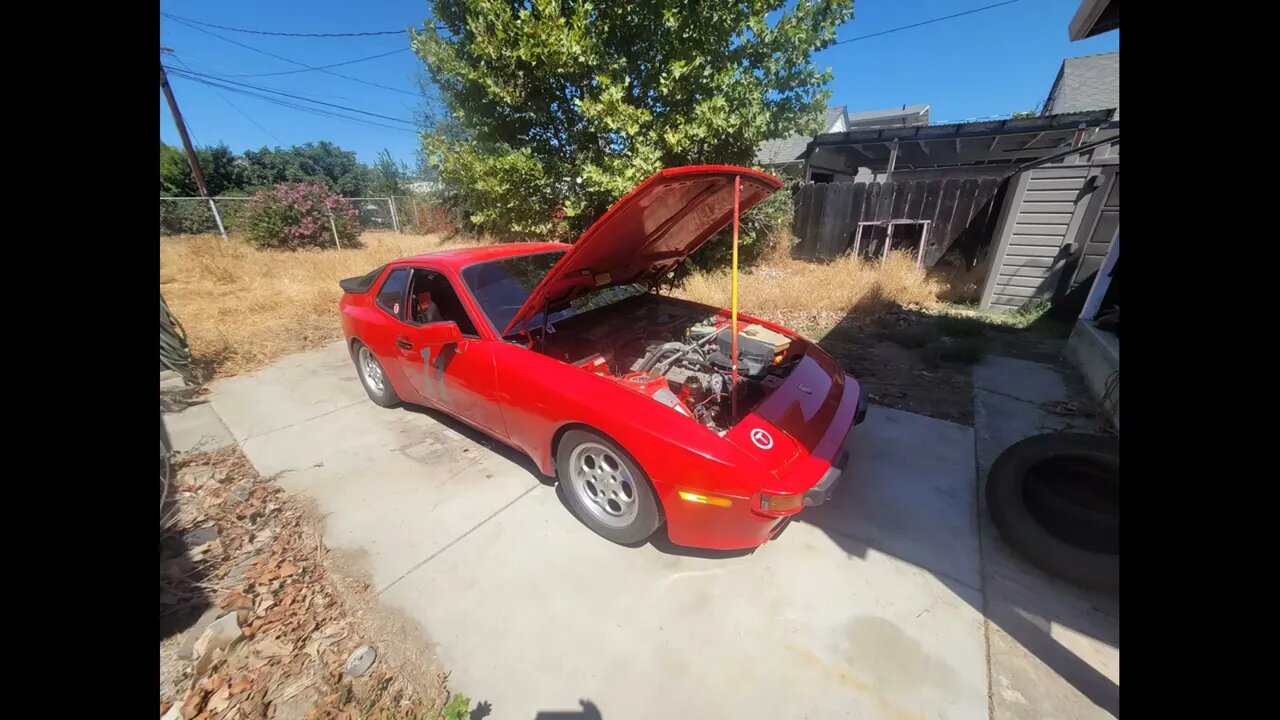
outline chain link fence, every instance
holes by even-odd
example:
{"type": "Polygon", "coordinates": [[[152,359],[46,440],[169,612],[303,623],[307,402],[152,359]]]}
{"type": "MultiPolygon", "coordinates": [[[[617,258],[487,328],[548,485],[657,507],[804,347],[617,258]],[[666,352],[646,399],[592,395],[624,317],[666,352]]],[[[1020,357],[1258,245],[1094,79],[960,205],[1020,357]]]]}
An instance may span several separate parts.
{"type": "MultiPolygon", "coordinates": [[[[170,197],[160,196],[160,236],[219,232],[219,219],[228,235],[247,231],[246,220],[251,197],[220,196],[212,198],[194,197],[170,197]]],[[[347,198],[351,206],[358,211],[357,220],[361,231],[413,232],[423,224],[419,222],[417,208],[424,204],[412,196],[388,197],[347,198]],[[409,209],[410,215],[406,223],[401,219],[405,209],[409,209]]]]}

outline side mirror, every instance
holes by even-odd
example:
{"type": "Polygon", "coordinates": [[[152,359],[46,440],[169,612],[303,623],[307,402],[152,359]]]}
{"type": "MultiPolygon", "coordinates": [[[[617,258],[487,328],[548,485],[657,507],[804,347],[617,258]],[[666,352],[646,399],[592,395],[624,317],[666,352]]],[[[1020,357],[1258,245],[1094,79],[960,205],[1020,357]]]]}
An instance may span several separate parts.
{"type": "Polygon", "coordinates": [[[423,326],[420,331],[420,343],[434,345],[442,345],[455,344],[460,342],[464,339],[456,322],[439,322],[423,326]]]}

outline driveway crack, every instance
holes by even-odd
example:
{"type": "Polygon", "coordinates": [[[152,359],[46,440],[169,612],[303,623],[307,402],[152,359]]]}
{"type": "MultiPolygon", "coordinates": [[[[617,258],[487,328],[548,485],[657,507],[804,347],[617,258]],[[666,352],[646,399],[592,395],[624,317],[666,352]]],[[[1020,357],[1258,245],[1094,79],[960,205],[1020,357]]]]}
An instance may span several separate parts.
{"type": "Polygon", "coordinates": [[[258,434],[249,436],[238,442],[240,444],[288,429],[335,413],[365,402],[364,400],[358,400],[353,402],[330,410],[315,416],[305,418],[281,427],[272,429],[258,434]]]}
{"type": "Polygon", "coordinates": [[[504,505],[459,536],[431,554],[391,582],[378,590],[375,594],[380,596],[420,568],[465,538],[536,489],[543,486],[540,484],[534,484],[504,505]]]}

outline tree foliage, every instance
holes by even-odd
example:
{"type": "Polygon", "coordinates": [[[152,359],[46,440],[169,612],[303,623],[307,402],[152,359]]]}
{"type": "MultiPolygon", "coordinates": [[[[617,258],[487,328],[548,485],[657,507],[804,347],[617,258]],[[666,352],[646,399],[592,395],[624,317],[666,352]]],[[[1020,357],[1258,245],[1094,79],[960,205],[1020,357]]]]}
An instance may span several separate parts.
{"type": "Polygon", "coordinates": [[[246,165],[246,179],[249,187],[275,185],[280,183],[323,182],[344,196],[355,197],[364,195],[368,189],[371,171],[358,160],[354,151],[344,150],[328,140],[286,148],[262,148],[256,151],[247,151],[243,154],[246,165]]]}
{"type": "Polygon", "coordinates": [[[376,160],[370,169],[368,183],[368,191],[371,196],[378,197],[398,196],[409,194],[410,173],[407,165],[402,161],[397,161],[392,158],[389,151],[384,149],[379,154],[376,160]]]}
{"type": "MultiPolygon", "coordinates": [[[[320,183],[347,197],[407,195],[410,175],[407,165],[393,160],[388,150],[383,150],[372,167],[361,163],[354,152],[327,141],[287,147],[263,148],[237,154],[225,145],[198,147],[196,151],[211,195],[246,194],[284,183],[320,183]]],[[[160,147],[160,195],[187,197],[200,194],[183,149],[162,143],[160,147]]]]}
{"type": "MultiPolygon", "coordinates": [[[[199,147],[196,151],[208,190],[211,195],[218,195],[228,190],[241,188],[245,186],[244,167],[236,155],[225,143],[215,146],[199,147]]],[[[180,149],[160,143],[160,192],[165,195],[184,196],[194,196],[200,194],[185,153],[180,149]]]]}
{"type": "Polygon", "coordinates": [[[447,132],[433,129],[425,135],[424,153],[438,171],[451,201],[464,205],[475,224],[493,231],[544,233],[559,207],[579,229],[650,174],[663,167],[699,163],[750,164],[760,141],[816,131],[829,94],[830,71],[816,68],[811,56],[834,40],[836,27],[852,16],[852,0],[744,0],[722,3],[690,3],[685,0],[636,0],[632,2],[592,2],[588,0],[432,0],[433,19],[413,35],[412,44],[441,93],[455,123],[447,132]]]}

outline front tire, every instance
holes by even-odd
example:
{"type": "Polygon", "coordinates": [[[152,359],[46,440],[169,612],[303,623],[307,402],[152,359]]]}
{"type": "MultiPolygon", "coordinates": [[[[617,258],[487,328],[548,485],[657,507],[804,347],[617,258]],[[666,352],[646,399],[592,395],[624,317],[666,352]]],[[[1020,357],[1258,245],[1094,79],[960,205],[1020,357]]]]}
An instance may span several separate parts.
{"type": "Polygon", "coordinates": [[[560,486],[569,507],[582,522],[599,535],[618,544],[629,545],[640,543],[650,537],[662,522],[658,504],[647,477],[635,462],[613,442],[596,433],[584,430],[570,430],[562,438],[557,449],[556,462],[560,486]]]}
{"type": "Polygon", "coordinates": [[[366,345],[357,340],[352,344],[352,356],[356,366],[357,374],[367,394],[374,403],[385,408],[393,407],[399,404],[400,400],[390,383],[380,363],[376,357],[366,345]]]}

